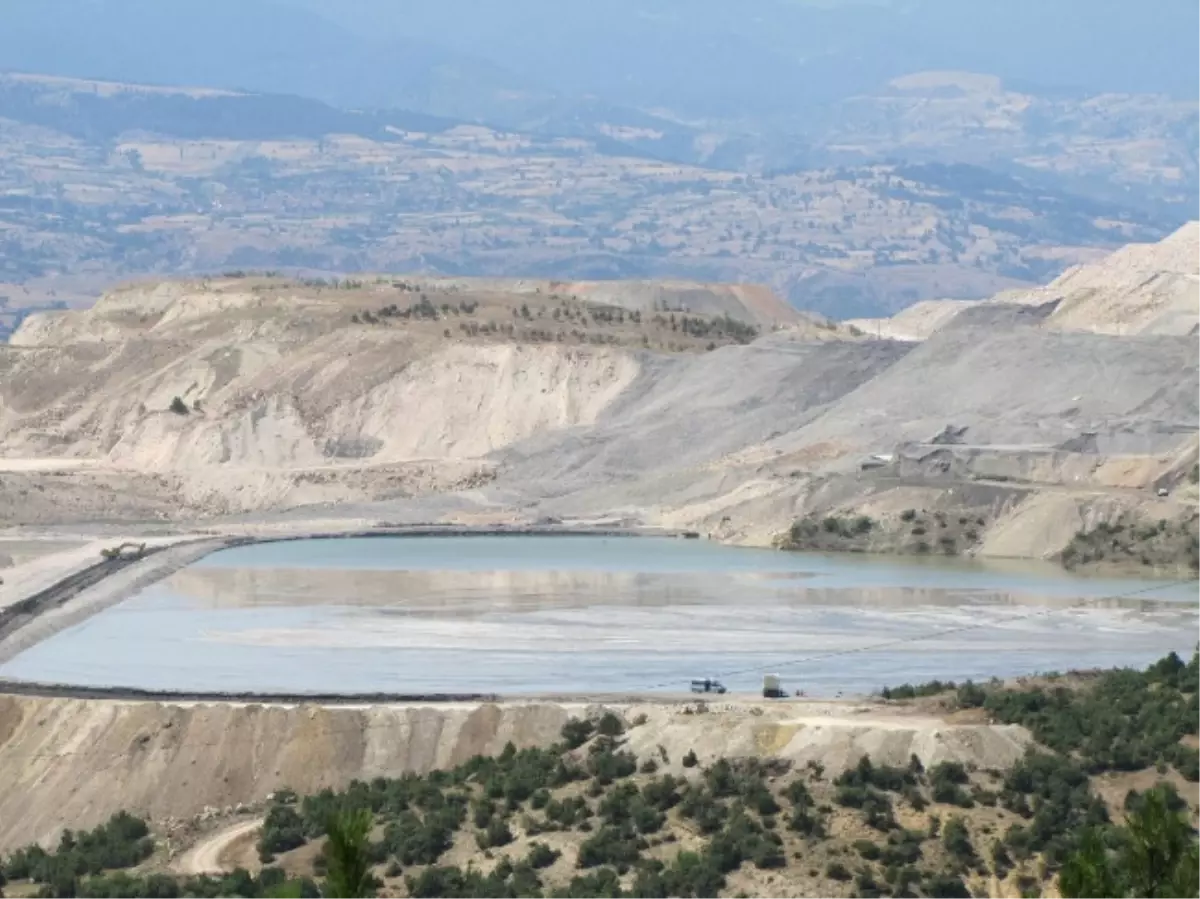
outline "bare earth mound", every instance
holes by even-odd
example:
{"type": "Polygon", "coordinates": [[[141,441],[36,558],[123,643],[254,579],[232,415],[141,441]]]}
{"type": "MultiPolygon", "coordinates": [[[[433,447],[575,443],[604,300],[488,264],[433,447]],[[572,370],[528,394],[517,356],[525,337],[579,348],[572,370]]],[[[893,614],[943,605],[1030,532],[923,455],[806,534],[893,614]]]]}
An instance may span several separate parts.
{"type": "Polygon", "coordinates": [[[500,521],[573,518],[700,530],[726,540],[768,544],[804,516],[868,515],[877,525],[869,549],[910,551],[899,514],[914,508],[982,520],[951,552],[1054,557],[1078,536],[1108,522],[1180,518],[1195,499],[1189,474],[1197,456],[1196,345],[1177,309],[1194,308],[1196,275],[1186,268],[1198,228],[1189,226],[1159,245],[1131,247],[1096,265],[1071,272],[1039,294],[911,312],[911,327],[897,320],[891,340],[791,310],[763,288],[666,282],[571,282],[371,277],[329,283],[248,277],[130,286],[113,291],[90,311],[33,315],[0,353],[0,521],[13,524],[171,520],[272,525],[280,516],[376,521],[500,521]]]}
{"type": "MultiPolygon", "coordinates": [[[[600,707],[580,702],[536,701],[503,703],[350,707],[237,705],[52,699],[0,696],[0,770],[14,773],[0,801],[0,851],[54,836],[64,825],[80,829],[95,826],[125,808],[156,820],[191,818],[207,809],[259,802],[285,786],[307,794],[327,786],[342,788],[351,780],[457,766],[477,754],[497,755],[510,740],[519,747],[552,745],[565,722],[600,707]]],[[[877,763],[904,765],[914,753],[927,764],[953,760],[989,768],[1005,768],[1021,756],[1030,739],[1022,727],[961,724],[873,704],[733,701],[708,704],[663,701],[647,703],[602,703],[633,720],[646,720],[630,732],[629,749],[641,757],[658,759],[663,771],[685,772],[680,760],[691,750],[704,765],[723,757],[771,757],[818,762],[835,774],[867,754],[877,763]],[[660,745],[672,761],[662,764],[660,745]]]]}

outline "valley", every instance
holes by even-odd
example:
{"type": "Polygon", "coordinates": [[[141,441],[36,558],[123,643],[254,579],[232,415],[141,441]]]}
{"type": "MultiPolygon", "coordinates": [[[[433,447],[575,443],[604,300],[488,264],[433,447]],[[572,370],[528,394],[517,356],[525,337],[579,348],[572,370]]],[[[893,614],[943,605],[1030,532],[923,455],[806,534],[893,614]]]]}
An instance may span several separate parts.
{"type": "MultiPolygon", "coordinates": [[[[1092,72],[1076,87],[956,69],[961,39],[934,53],[909,30],[954,17],[931,2],[879,5],[870,27],[818,3],[774,9],[814,43],[783,47],[756,17],[674,50],[672,102],[651,103],[660,50],[606,32],[637,66],[577,54],[553,91],[532,60],[564,52],[514,41],[488,63],[469,46],[484,9],[441,44],[341,30],[372,21],[372,0],[346,2],[341,25],[288,3],[147,4],[132,0],[110,21],[91,8],[53,29],[38,3],[15,3],[11,32],[0,35],[0,776],[0,891],[12,896],[1196,895],[1196,586],[1200,563],[1200,284],[1195,103],[1171,79],[1092,72]],[[1156,828],[1176,840],[1154,886],[1129,873],[1130,835],[1156,828]],[[111,35],[43,45],[46,72],[11,65],[50,33],[111,35]],[[760,86],[732,105],[739,70],[752,57],[760,86]],[[1126,865],[1118,880],[1089,883],[1106,864],[1126,865]],[[921,47],[893,56],[893,28],[921,47]],[[848,68],[826,92],[809,75],[848,68]]],[[[639,9],[633,34],[692,33],[639,9]]],[[[1063,32],[1035,68],[1046,76],[1074,37],[1063,32]]],[[[414,8],[396,28],[434,27],[414,8]]]]}

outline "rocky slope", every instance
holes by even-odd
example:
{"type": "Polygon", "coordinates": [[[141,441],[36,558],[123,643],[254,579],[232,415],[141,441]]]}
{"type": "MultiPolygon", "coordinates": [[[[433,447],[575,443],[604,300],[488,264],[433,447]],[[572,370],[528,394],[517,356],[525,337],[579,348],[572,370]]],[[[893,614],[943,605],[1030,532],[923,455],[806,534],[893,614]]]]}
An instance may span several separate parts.
{"type": "Polygon", "coordinates": [[[112,292],[92,310],[32,316],[0,354],[0,516],[9,523],[257,516],[343,515],[368,521],[613,519],[702,530],[724,539],[767,544],[804,516],[867,514],[876,524],[869,549],[888,551],[913,545],[901,513],[922,510],[981,520],[952,550],[993,555],[1050,556],[1101,523],[1186,516],[1195,491],[1188,477],[1197,457],[1197,349],[1187,314],[1195,315],[1196,273],[1187,267],[1199,231],[1192,225],[1157,246],[1127,248],[1096,267],[1078,269],[1038,293],[925,311],[899,341],[789,310],[765,289],[681,284],[527,282],[375,278],[329,284],[246,278],[133,286],[112,292]]]}
{"type": "MultiPolygon", "coordinates": [[[[986,302],[991,304],[1053,307],[1043,325],[1048,328],[1118,335],[1153,334],[1194,335],[1200,331],[1200,279],[1197,262],[1200,257],[1200,222],[1189,222],[1164,240],[1153,244],[1131,244],[1093,263],[1073,266],[1046,286],[1030,290],[1006,291],[986,302]]],[[[860,319],[847,322],[865,332],[903,340],[923,340],[974,304],[965,301],[939,300],[919,303],[888,319],[860,319]]]]}
{"type": "MultiPolygon", "coordinates": [[[[497,755],[510,740],[518,746],[547,746],[557,740],[563,723],[586,712],[587,704],[534,701],[526,703],[344,707],[166,703],[0,696],[0,769],[16,778],[0,796],[0,851],[50,837],[66,825],[79,829],[93,827],[124,808],[160,821],[262,800],[285,786],[307,794],[328,786],[343,788],[351,779],[452,767],[478,754],[497,755]]],[[[868,703],[711,704],[709,714],[693,715],[694,704],[659,702],[641,705],[613,704],[630,720],[646,720],[630,733],[629,749],[643,757],[658,756],[662,746],[674,763],[664,769],[682,773],[681,759],[691,749],[704,765],[723,757],[768,756],[822,764],[831,772],[841,771],[867,752],[876,763],[904,765],[914,753],[927,765],[949,760],[1003,769],[1018,759],[1031,739],[1024,728],[951,721],[868,703]]]]}

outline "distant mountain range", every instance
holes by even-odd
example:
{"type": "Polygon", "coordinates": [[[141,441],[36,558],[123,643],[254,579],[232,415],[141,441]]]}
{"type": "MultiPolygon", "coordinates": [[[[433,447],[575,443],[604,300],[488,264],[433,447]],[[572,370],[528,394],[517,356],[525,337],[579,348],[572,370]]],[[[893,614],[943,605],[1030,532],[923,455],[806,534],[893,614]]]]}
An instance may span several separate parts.
{"type": "Polygon", "coordinates": [[[796,303],[837,316],[886,314],[918,299],[979,296],[1049,278],[1095,251],[1163,236],[1198,214],[1200,118],[1194,96],[1196,5],[1167,0],[1143,10],[1105,0],[1054,3],[950,4],[948,0],[759,0],[738,9],[710,0],[616,0],[602,9],[537,0],[387,3],[376,0],[5,0],[0,57],[0,293],[21,308],[91,295],[111,277],[234,266],[327,272],[376,267],[441,273],[574,278],[657,277],[763,281],[796,303]],[[1160,38],[1150,51],[1138,40],[1151,32],[1160,38]]]}
{"type": "Polygon", "coordinates": [[[0,42],[0,68],[144,83],[197,84],[312,97],[337,106],[400,108],[514,126],[548,100],[597,100],[689,121],[738,121],[754,132],[795,129],[817,107],[872,90],[895,77],[929,69],[983,71],[1033,94],[1154,93],[1196,99],[1200,12],[1187,0],[1134,4],[1121,0],[977,0],[749,0],[743,5],[714,0],[612,0],[603,4],[560,3],[555,0],[414,0],[401,4],[383,0],[5,0],[0,42]]]}

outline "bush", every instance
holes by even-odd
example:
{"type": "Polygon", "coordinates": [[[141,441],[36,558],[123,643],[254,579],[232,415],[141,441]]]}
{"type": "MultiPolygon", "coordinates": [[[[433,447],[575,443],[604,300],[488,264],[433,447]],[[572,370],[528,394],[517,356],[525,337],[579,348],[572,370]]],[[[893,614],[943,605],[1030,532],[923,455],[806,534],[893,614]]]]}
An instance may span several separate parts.
{"type": "Polygon", "coordinates": [[[690,785],[684,791],[679,806],[681,816],[695,820],[702,833],[709,834],[717,832],[724,824],[728,809],[705,789],[695,785],[690,785]]]}
{"type": "Polygon", "coordinates": [[[595,727],[591,721],[578,719],[571,719],[561,728],[561,736],[566,749],[572,750],[582,746],[593,734],[595,727]]]}
{"type": "Polygon", "coordinates": [[[614,752],[609,745],[596,745],[591,747],[586,766],[589,773],[593,775],[599,784],[606,785],[616,780],[631,776],[637,771],[637,759],[630,753],[622,750],[614,752]]]}
{"type": "Polygon", "coordinates": [[[541,869],[551,866],[562,854],[541,842],[533,842],[525,858],[525,864],[534,869],[541,869]]]}
{"type": "Polygon", "coordinates": [[[632,828],[628,826],[615,826],[606,824],[579,845],[577,864],[579,868],[589,868],[604,865],[630,866],[639,859],[641,848],[632,828]]]}
{"type": "Polygon", "coordinates": [[[867,860],[876,860],[880,859],[882,853],[879,845],[869,840],[857,840],[853,845],[860,856],[867,860]]]}
{"type": "Polygon", "coordinates": [[[189,408],[180,396],[175,396],[171,402],[169,407],[170,411],[178,415],[188,415],[190,412],[189,408]]]}
{"type": "Polygon", "coordinates": [[[926,897],[944,897],[944,899],[969,899],[971,894],[960,876],[942,873],[929,875],[923,882],[921,888],[926,897]]]}
{"type": "Polygon", "coordinates": [[[951,804],[970,809],[974,804],[972,797],[961,785],[968,783],[969,779],[965,768],[957,762],[942,762],[930,769],[928,774],[933,800],[940,803],[951,804]]]}
{"type": "Polygon", "coordinates": [[[512,842],[514,837],[506,821],[501,818],[492,818],[487,824],[486,828],[476,834],[476,840],[481,850],[503,846],[512,842]]]}
{"type": "Polygon", "coordinates": [[[293,806],[276,803],[271,806],[265,819],[257,844],[260,858],[265,862],[278,854],[302,846],[307,840],[304,821],[293,806]]]}
{"type": "Polygon", "coordinates": [[[457,802],[425,811],[423,818],[412,811],[404,811],[387,823],[384,832],[384,844],[402,865],[435,864],[443,853],[452,845],[454,835],[465,818],[465,803],[457,802]]]}
{"type": "Polygon", "coordinates": [[[1078,848],[1066,861],[1061,872],[1060,883],[1062,896],[1194,896],[1200,894],[1200,853],[1188,817],[1187,806],[1169,784],[1162,784],[1141,795],[1133,794],[1127,802],[1130,812],[1125,825],[1105,835],[1097,828],[1090,828],[1083,833],[1078,848]]]}
{"type": "Polygon", "coordinates": [[[1162,762],[1183,765],[1191,771],[1191,756],[1180,748],[1181,737],[1197,734],[1200,724],[1200,706],[1195,699],[1199,676],[1197,655],[1186,665],[1174,652],[1142,672],[1126,669],[1112,670],[1100,676],[1090,687],[1080,690],[1057,687],[1016,690],[993,689],[985,691],[984,707],[998,720],[1028,727],[1038,742],[1059,753],[1078,755],[1088,773],[1139,770],[1162,762]]]}
{"type": "Polygon", "coordinates": [[[55,893],[72,894],[78,887],[78,878],[88,874],[95,875],[105,871],[131,867],[140,863],[154,851],[146,822],[125,812],[114,814],[105,824],[90,831],[76,832],[65,829],[55,852],[49,853],[35,844],[13,852],[3,867],[3,874],[8,880],[28,879],[51,885],[55,893]]]}
{"type": "Polygon", "coordinates": [[[969,681],[959,687],[956,693],[956,703],[961,708],[976,708],[984,705],[987,695],[983,689],[969,681]]]}
{"type": "Polygon", "coordinates": [[[921,832],[902,830],[897,830],[889,834],[886,845],[881,848],[880,855],[880,861],[886,866],[898,867],[912,865],[921,859],[922,855],[921,844],[924,836],[921,832]]]}
{"type": "Polygon", "coordinates": [[[828,864],[825,869],[825,876],[833,880],[845,882],[851,880],[851,875],[848,869],[842,863],[834,861],[828,864]]]}
{"type": "Polygon", "coordinates": [[[547,819],[568,828],[588,819],[592,813],[586,801],[580,797],[569,797],[563,800],[551,799],[545,807],[545,814],[547,819]]]}
{"type": "Polygon", "coordinates": [[[621,718],[611,712],[606,711],[601,717],[596,725],[596,731],[602,736],[613,738],[618,736],[624,733],[625,726],[621,718]]]}
{"type": "Polygon", "coordinates": [[[786,863],[782,850],[782,842],[778,835],[769,831],[739,808],[735,808],[730,814],[723,830],[716,834],[710,842],[707,851],[717,869],[723,873],[737,869],[745,861],[751,861],[759,868],[770,868],[783,867],[786,863]]]}
{"type": "Polygon", "coordinates": [[[681,764],[686,768],[690,768],[695,767],[698,763],[698,759],[694,751],[695,750],[689,750],[683,757],[681,760],[681,764]]]}
{"type": "Polygon", "coordinates": [[[944,848],[955,860],[965,865],[974,865],[977,861],[976,853],[970,838],[969,832],[961,818],[954,816],[947,821],[942,830],[942,840],[944,848]]]}
{"type": "Polygon", "coordinates": [[[955,682],[944,682],[935,680],[926,683],[914,685],[908,684],[903,684],[897,687],[884,687],[880,692],[881,698],[888,700],[903,700],[932,695],[936,695],[956,688],[955,682]]]}
{"type": "Polygon", "coordinates": [[[1077,763],[1067,758],[1030,751],[1005,777],[1001,800],[1004,806],[1032,820],[1027,827],[1011,828],[1005,841],[1018,857],[1033,852],[1044,852],[1048,863],[1055,868],[1073,847],[1073,834],[1087,827],[1105,824],[1109,820],[1103,802],[1090,793],[1087,775],[1077,763]]]}

